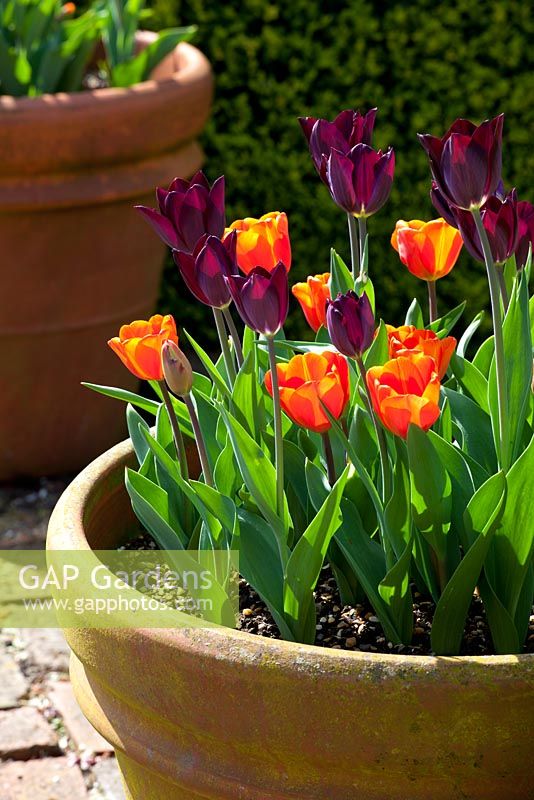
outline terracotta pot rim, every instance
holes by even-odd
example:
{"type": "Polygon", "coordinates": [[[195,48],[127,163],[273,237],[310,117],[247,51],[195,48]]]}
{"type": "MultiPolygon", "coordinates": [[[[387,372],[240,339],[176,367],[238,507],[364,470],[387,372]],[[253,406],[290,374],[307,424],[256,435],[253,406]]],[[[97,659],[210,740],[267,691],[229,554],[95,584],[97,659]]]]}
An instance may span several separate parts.
{"type": "MultiPolygon", "coordinates": [[[[248,662],[267,660],[295,671],[314,669],[319,673],[343,671],[347,668],[367,670],[372,667],[382,667],[390,673],[397,671],[405,673],[411,667],[414,673],[447,667],[465,670],[471,666],[474,670],[491,666],[500,670],[528,670],[534,668],[534,654],[489,655],[485,656],[423,656],[343,651],[257,636],[234,629],[209,627],[201,628],[135,629],[135,634],[150,642],[152,646],[187,649],[208,658],[208,648],[215,659],[248,662]]],[[[91,549],[84,532],[84,519],[89,501],[99,480],[134,460],[133,447],[128,438],[100,455],[79,474],[65,490],[54,510],[48,528],[47,549],[91,549]]],[[[132,629],[107,630],[118,639],[131,639],[132,629]]]]}
{"type": "MultiPolygon", "coordinates": [[[[0,96],[0,114],[18,114],[37,115],[42,119],[42,115],[55,113],[59,109],[73,111],[92,111],[106,104],[129,103],[159,93],[163,89],[179,91],[185,86],[205,78],[211,71],[208,60],[198,48],[186,42],[180,42],[175,49],[179,60],[179,67],[171,76],[164,78],[152,78],[125,88],[109,87],[72,92],[47,93],[36,97],[14,97],[7,95],[0,96]]],[[[157,35],[150,31],[139,31],[138,36],[148,42],[157,35]]]]}

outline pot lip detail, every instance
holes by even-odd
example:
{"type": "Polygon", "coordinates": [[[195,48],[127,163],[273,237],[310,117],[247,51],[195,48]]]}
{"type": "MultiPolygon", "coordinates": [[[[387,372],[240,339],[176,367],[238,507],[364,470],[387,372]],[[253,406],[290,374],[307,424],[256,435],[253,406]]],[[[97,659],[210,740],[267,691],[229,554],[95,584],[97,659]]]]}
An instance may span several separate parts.
{"type": "MultiPolygon", "coordinates": [[[[134,634],[150,642],[151,647],[188,649],[191,654],[196,652],[204,658],[211,657],[219,661],[227,659],[273,667],[283,665],[295,671],[313,671],[317,674],[367,672],[383,671],[391,676],[395,674],[413,678],[418,673],[423,674],[455,670],[474,674],[491,667],[505,679],[523,672],[534,672],[534,654],[489,655],[485,656],[440,656],[391,654],[337,650],[257,636],[231,628],[199,628],[135,629],[134,634]]],[[[91,550],[85,535],[84,521],[97,486],[104,478],[120,471],[121,479],[125,464],[136,462],[132,445],[129,439],[116,445],[95,459],[66,488],[53,511],[48,527],[47,550],[91,550]]],[[[132,638],[132,629],[107,629],[106,634],[124,640],[132,638]]]]}
{"type": "MultiPolygon", "coordinates": [[[[28,115],[46,119],[46,116],[61,111],[93,113],[110,104],[138,102],[144,98],[160,92],[162,88],[171,89],[174,84],[177,88],[205,79],[207,74],[211,74],[211,68],[207,59],[197,47],[187,42],[180,42],[171,55],[176,54],[177,67],[173,74],[167,77],[158,77],[158,67],[154,68],[156,76],[128,87],[108,87],[69,92],[48,93],[35,97],[15,97],[8,95],[0,95],[0,113],[3,125],[13,116],[28,115]]],[[[156,32],[139,30],[135,39],[141,44],[148,44],[156,38],[156,32]]]]}

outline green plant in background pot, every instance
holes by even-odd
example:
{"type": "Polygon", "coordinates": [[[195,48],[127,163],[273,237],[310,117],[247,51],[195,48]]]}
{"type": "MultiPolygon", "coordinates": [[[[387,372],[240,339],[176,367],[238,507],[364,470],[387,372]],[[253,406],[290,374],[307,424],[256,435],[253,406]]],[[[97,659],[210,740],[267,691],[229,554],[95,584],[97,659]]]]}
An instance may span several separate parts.
{"type": "Polygon", "coordinates": [[[3,292],[0,301],[0,355],[7,387],[0,400],[0,481],[23,475],[57,474],[79,469],[100,451],[125,436],[124,420],[112,411],[102,420],[80,387],[82,362],[91,363],[103,382],[118,381],[111,356],[99,354],[92,341],[96,330],[108,339],[125,312],[134,316],[152,313],[156,303],[164,250],[145,230],[131,224],[130,206],[136,202],[150,203],[154,184],[165,180],[168,173],[189,177],[203,163],[203,153],[196,139],[208,118],[212,95],[211,69],[203,54],[187,42],[195,28],[173,28],[158,34],[138,29],[148,15],[141,0],[96,0],[79,8],[53,0],[0,0],[0,148],[4,156],[0,181],[0,234],[4,256],[3,292]],[[37,397],[27,389],[35,338],[39,338],[41,373],[37,397]],[[108,297],[102,306],[99,287],[110,280],[108,297]],[[125,272],[134,278],[128,287],[122,285],[125,272]],[[52,396],[61,385],[59,406],[52,396]]]}

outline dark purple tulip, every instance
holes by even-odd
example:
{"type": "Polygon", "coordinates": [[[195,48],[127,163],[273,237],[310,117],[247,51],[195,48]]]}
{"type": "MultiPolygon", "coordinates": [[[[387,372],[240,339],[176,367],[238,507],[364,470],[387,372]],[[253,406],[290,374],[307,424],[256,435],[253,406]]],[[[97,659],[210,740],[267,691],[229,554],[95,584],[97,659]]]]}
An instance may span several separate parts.
{"type": "Polygon", "coordinates": [[[237,271],[236,256],[236,245],[237,233],[233,231],[222,241],[214,236],[204,236],[198,241],[193,254],[177,250],[173,250],[173,256],[184,281],[192,293],[198,300],[206,305],[217,308],[225,308],[231,301],[230,292],[223,277],[237,271]]]}
{"type": "Polygon", "coordinates": [[[361,356],[370,346],[373,340],[375,325],[374,317],[370,302],[365,292],[360,298],[352,289],[345,294],[338,294],[336,300],[327,300],[326,321],[330,340],[339,352],[349,357],[361,356]]]}
{"type": "Polygon", "coordinates": [[[364,115],[357,110],[344,110],[331,122],[325,119],[310,117],[300,117],[299,122],[308,143],[313,162],[322,179],[326,181],[326,160],[334,148],[346,155],[356,144],[361,143],[371,145],[373,131],[377,109],[373,108],[364,115]]]}
{"type": "Polygon", "coordinates": [[[374,150],[366,144],[358,144],[346,155],[333,148],[326,164],[326,174],[327,184],[334,202],[346,211],[355,216],[367,217],[378,211],[388,199],[392,186],[395,164],[394,150],[390,148],[384,153],[374,150]]]}
{"type": "Polygon", "coordinates": [[[162,240],[171,248],[192,254],[199,239],[206,234],[222,238],[225,227],[225,190],[224,175],[218,178],[211,188],[203,172],[199,170],[190,181],[175,177],[168,190],[158,188],[156,192],[159,210],[141,206],[135,206],[150,223],[162,240]]]}
{"type": "Polygon", "coordinates": [[[284,324],[288,313],[289,293],[287,271],[282,261],[278,263],[271,273],[261,267],[256,267],[245,276],[233,274],[225,277],[232,299],[243,321],[247,326],[258,333],[270,336],[274,336],[284,324]]]}
{"type": "MultiPolygon", "coordinates": [[[[505,198],[501,199],[495,195],[490,197],[480,211],[483,224],[487,233],[493,258],[496,263],[503,263],[513,254],[517,247],[519,230],[516,190],[512,190],[505,198]]],[[[462,209],[456,209],[455,213],[458,227],[466,247],[470,254],[479,261],[484,262],[484,255],[472,213],[462,209]]]]}
{"type": "Polygon", "coordinates": [[[528,259],[529,248],[534,246],[534,207],[529,201],[520,201],[517,203],[518,223],[518,241],[515,253],[517,269],[523,269],[528,259]]]}
{"type": "Polygon", "coordinates": [[[490,196],[494,194],[501,179],[502,159],[502,132],[504,115],[502,114],[492,120],[487,120],[478,126],[465,119],[457,119],[441,139],[428,134],[419,134],[419,139],[429,157],[432,174],[438,188],[446,202],[466,210],[482,206],[490,196]]]}
{"type": "Polygon", "coordinates": [[[436,182],[432,180],[432,187],[430,193],[431,201],[434,207],[442,218],[451,226],[457,228],[458,226],[453,211],[446,199],[441,192],[436,182]]]}

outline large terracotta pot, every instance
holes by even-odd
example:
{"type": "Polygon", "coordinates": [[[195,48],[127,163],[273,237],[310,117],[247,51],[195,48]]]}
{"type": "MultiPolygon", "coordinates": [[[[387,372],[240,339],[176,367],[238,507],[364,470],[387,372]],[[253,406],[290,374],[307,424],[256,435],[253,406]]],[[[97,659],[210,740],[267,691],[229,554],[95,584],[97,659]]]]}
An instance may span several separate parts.
{"type": "MultiPolygon", "coordinates": [[[[532,778],[534,699],[534,659],[533,655],[489,657],[410,657],[344,652],[269,640],[229,629],[180,630],[66,630],[72,651],[71,676],[78,701],[88,718],[115,748],[129,799],[138,800],[377,800],[526,800],[533,797],[532,778]]],[[[124,466],[134,461],[129,443],[123,443],[97,459],[67,488],[50,521],[48,547],[54,549],[113,548],[137,526],[123,484],[124,466]]]]}
{"type": "MultiPolygon", "coordinates": [[[[22,475],[42,475],[78,469],[124,436],[124,410],[121,403],[107,402],[80,386],[81,379],[135,389],[136,383],[106,346],[106,340],[117,333],[119,324],[154,313],[165,249],[154,233],[132,208],[135,203],[155,204],[154,186],[165,185],[176,175],[188,177],[201,166],[204,157],[196,139],[208,118],[212,95],[212,77],[208,62],[197,49],[183,42],[156,68],[152,79],[127,89],[105,89],[32,98],[0,97],[0,242],[2,278],[0,296],[0,361],[2,376],[0,396],[0,480],[22,475]]],[[[141,47],[155,35],[143,33],[137,36],[141,47]]]]}

